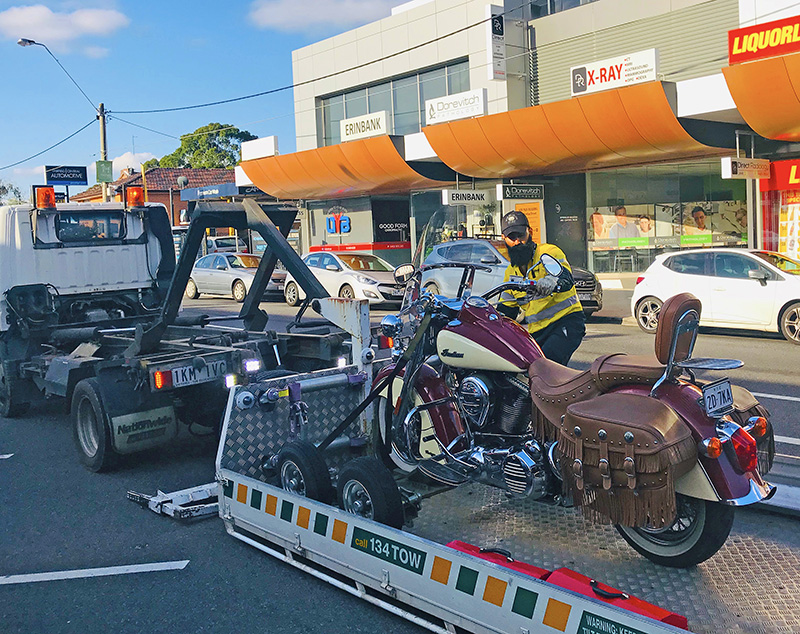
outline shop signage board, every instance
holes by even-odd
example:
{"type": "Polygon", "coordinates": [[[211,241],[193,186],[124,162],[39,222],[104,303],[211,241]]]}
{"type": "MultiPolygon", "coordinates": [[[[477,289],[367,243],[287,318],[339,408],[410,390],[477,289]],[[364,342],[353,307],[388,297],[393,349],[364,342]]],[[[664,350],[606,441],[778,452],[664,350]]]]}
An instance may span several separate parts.
{"type": "Polygon", "coordinates": [[[491,204],[496,202],[495,196],[493,191],[488,189],[480,190],[458,190],[444,189],[442,192],[442,205],[455,206],[461,205],[478,207],[491,204]]]}
{"type": "Polygon", "coordinates": [[[789,54],[800,51],[800,15],[784,19],[728,31],[729,57],[729,64],[733,64],[789,54]]]}
{"type": "Polygon", "coordinates": [[[497,187],[497,198],[505,200],[544,200],[544,185],[527,184],[513,185],[499,184],[497,187]]]}
{"type": "Polygon", "coordinates": [[[88,185],[87,170],[85,166],[45,166],[46,185],[88,185]]]}
{"type": "Polygon", "coordinates": [[[388,133],[386,122],[387,120],[386,111],[380,111],[346,119],[340,120],[340,130],[342,142],[384,135],[388,133]]]}
{"type": "Polygon", "coordinates": [[[96,168],[96,181],[99,183],[108,183],[113,182],[113,165],[112,161],[103,160],[99,160],[95,162],[96,168]]]}
{"type": "Polygon", "coordinates": [[[643,51],[573,67],[570,69],[571,97],[657,80],[658,62],[657,49],[649,49],[643,51]]]}
{"type": "Polygon", "coordinates": [[[504,80],[507,78],[506,73],[506,59],[504,26],[504,7],[496,5],[487,5],[486,9],[488,21],[487,28],[487,50],[489,59],[488,70],[488,76],[489,80],[504,80]]]}
{"type": "Polygon", "coordinates": [[[771,164],[771,175],[768,180],[760,180],[760,186],[761,192],[765,191],[800,190],[800,160],[786,160],[784,161],[776,161],[771,164]]]}
{"type": "Polygon", "coordinates": [[[753,179],[751,178],[764,179],[770,177],[770,161],[766,159],[723,157],[721,160],[721,177],[724,179],[753,179]]]}
{"type": "Polygon", "coordinates": [[[487,92],[485,88],[467,91],[443,97],[425,100],[426,125],[485,115],[487,111],[487,92]]]}

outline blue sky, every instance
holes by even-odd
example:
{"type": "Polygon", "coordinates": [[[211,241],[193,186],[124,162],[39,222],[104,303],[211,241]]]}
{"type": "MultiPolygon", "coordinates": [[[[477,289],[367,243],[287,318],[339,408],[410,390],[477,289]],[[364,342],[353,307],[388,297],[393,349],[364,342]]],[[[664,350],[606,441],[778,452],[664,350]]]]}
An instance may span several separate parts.
{"type": "MultiPolygon", "coordinates": [[[[292,84],[291,51],[306,45],[385,16],[403,0],[259,0],[224,3],[207,0],[141,0],[135,3],[104,0],[71,0],[33,4],[0,1],[0,51],[4,86],[0,120],[0,167],[10,165],[48,148],[95,119],[94,107],[102,101],[110,115],[107,132],[109,159],[114,159],[115,175],[126,165],[139,169],[141,161],[166,155],[178,147],[178,137],[210,122],[232,124],[257,136],[278,135],[281,154],[295,150],[292,90],[226,105],[162,114],[125,114],[121,111],[179,107],[234,98],[292,84]],[[39,46],[18,47],[18,38],[30,38],[46,45],[91,100],[90,104],[45,49],[39,46]]],[[[17,185],[27,199],[31,184],[44,184],[44,165],[90,165],[89,185],[94,183],[93,163],[100,158],[100,129],[96,122],[71,139],[40,156],[13,167],[0,170],[0,181],[17,185]]],[[[84,188],[73,186],[71,194],[84,188]]]]}

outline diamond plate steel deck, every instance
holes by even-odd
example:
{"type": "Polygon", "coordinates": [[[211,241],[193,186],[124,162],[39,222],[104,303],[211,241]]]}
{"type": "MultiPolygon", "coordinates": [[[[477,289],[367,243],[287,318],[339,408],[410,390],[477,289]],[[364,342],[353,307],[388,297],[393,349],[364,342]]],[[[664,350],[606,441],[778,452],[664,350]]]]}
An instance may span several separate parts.
{"type": "Polygon", "coordinates": [[[687,616],[690,630],[699,634],[770,634],[800,632],[800,534],[796,519],[748,510],[737,510],[734,526],[727,543],[715,556],[693,569],[682,570],[657,566],[637,554],[612,527],[590,524],[575,510],[524,500],[508,500],[502,491],[478,484],[463,486],[425,501],[410,532],[439,542],[457,538],[483,547],[500,547],[510,550],[517,559],[548,569],[566,566],[659,606],[687,616]]]}

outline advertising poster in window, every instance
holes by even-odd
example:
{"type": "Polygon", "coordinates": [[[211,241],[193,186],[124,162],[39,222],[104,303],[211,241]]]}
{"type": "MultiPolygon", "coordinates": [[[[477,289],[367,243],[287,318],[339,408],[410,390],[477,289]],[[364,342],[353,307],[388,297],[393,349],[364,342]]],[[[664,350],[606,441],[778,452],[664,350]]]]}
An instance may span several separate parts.
{"type": "Polygon", "coordinates": [[[799,237],[800,231],[800,193],[793,192],[786,196],[786,204],[781,206],[779,218],[779,252],[793,258],[797,258],[800,253],[799,237]]]}
{"type": "Polygon", "coordinates": [[[527,218],[530,225],[532,240],[538,244],[542,243],[542,214],[541,201],[530,201],[526,202],[517,202],[514,206],[514,210],[522,212],[527,218]]]}

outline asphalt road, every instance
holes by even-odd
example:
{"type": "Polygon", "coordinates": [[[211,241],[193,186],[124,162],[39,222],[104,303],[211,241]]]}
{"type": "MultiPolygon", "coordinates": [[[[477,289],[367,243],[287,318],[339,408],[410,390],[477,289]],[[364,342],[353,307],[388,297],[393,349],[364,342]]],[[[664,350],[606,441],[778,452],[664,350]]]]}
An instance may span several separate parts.
{"type": "MultiPolygon", "coordinates": [[[[184,632],[419,632],[423,630],[293,569],[228,536],[217,518],[184,524],[151,513],[124,499],[127,489],[151,494],[160,489],[168,492],[214,480],[214,440],[196,437],[184,433],[168,447],[125,459],[113,474],[91,475],[79,465],[62,402],[52,401],[36,403],[29,414],[20,420],[0,419],[0,624],[3,633],[184,632]],[[62,580],[25,579],[22,575],[165,563],[169,570],[62,580]]],[[[742,358],[746,365],[730,378],[759,394],[771,411],[778,436],[791,440],[778,444],[783,463],[791,465],[798,460],[797,402],[779,399],[799,395],[798,349],[779,338],[726,332],[702,332],[696,355],[742,358]]],[[[642,353],[652,350],[653,338],[634,327],[622,325],[620,316],[605,314],[589,322],[587,336],[574,358],[574,367],[585,367],[598,355],[615,351],[642,353]]],[[[234,315],[240,306],[228,299],[202,299],[187,303],[186,309],[218,315],[234,315]]],[[[279,301],[262,304],[271,315],[270,327],[281,331],[295,311],[279,301]]],[[[387,312],[374,310],[375,323],[387,312]]],[[[621,292],[612,304],[625,305],[621,292]]]]}

